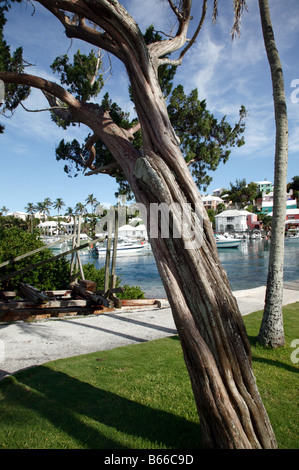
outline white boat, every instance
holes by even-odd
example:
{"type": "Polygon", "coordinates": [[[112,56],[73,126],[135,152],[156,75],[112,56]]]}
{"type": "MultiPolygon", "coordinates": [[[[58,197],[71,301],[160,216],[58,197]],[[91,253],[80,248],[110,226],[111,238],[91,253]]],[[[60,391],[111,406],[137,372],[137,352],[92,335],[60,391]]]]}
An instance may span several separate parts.
{"type": "MultiPolygon", "coordinates": [[[[126,256],[144,254],[151,252],[151,248],[150,244],[146,241],[118,241],[117,248],[117,257],[122,256],[126,256]]],[[[106,243],[101,246],[98,244],[91,250],[93,254],[100,256],[106,256],[107,248],[106,243]]],[[[113,241],[111,247],[111,255],[113,252],[113,241]]]]}
{"type": "Polygon", "coordinates": [[[52,245],[48,247],[53,251],[59,251],[64,252],[62,251],[67,251],[68,247],[67,241],[64,241],[60,242],[61,238],[62,238],[66,235],[54,235],[52,236],[39,236],[39,238],[43,243],[47,245],[52,245]],[[54,242],[58,241],[57,242],[57,243],[54,242]]]}
{"type": "Polygon", "coordinates": [[[216,236],[215,234],[217,248],[238,248],[242,242],[242,240],[241,239],[237,239],[230,237],[228,237],[218,234],[216,236]]]}
{"type": "Polygon", "coordinates": [[[287,245],[290,244],[299,244],[299,233],[297,234],[285,237],[285,242],[287,245]]]}

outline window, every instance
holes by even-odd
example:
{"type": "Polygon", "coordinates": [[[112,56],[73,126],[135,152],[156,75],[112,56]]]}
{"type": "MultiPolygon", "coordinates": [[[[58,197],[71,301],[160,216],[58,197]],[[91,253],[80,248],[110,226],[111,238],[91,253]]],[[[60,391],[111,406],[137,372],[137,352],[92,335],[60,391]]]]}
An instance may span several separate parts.
{"type": "Polygon", "coordinates": [[[229,222],[230,221],[234,221],[234,217],[227,217],[227,221],[229,222]]]}

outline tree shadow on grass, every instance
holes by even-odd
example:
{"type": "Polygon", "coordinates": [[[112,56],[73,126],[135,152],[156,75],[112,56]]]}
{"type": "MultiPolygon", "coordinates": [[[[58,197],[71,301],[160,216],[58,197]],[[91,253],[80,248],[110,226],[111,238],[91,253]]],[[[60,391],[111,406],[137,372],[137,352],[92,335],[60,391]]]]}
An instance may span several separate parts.
{"type": "MultiPolygon", "coordinates": [[[[158,448],[191,449],[200,448],[200,425],[165,411],[158,410],[93,386],[68,375],[42,366],[33,369],[21,372],[15,375],[15,379],[10,378],[4,379],[1,385],[1,391],[9,405],[16,405],[32,411],[42,417],[58,430],[67,434],[79,443],[78,447],[105,449],[141,448],[142,444],[149,448],[158,448]],[[124,444],[129,441],[128,447],[124,444]],[[111,433],[111,428],[116,431],[111,433]]],[[[10,421],[11,417],[2,413],[1,421],[6,424],[4,420],[10,421]]]]}

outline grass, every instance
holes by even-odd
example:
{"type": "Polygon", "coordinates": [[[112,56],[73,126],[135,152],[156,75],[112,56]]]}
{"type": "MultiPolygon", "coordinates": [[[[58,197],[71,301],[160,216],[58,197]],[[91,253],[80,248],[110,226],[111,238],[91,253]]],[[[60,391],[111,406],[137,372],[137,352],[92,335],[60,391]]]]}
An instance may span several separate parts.
{"type": "MultiPolygon", "coordinates": [[[[200,427],[189,379],[183,359],[179,341],[177,336],[56,361],[17,373],[0,381],[0,448],[17,449],[83,449],[87,448],[108,449],[196,449],[201,447],[200,436],[200,427]]],[[[266,407],[280,448],[298,448],[298,368],[290,359],[294,348],[290,347],[291,340],[299,338],[298,314],[299,302],[284,308],[284,319],[286,346],[275,350],[257,345],[256,340],[262,316],[261,311],[247,316],[244,320],[252,347],[253,365],[259,389],[266,407]]]]}

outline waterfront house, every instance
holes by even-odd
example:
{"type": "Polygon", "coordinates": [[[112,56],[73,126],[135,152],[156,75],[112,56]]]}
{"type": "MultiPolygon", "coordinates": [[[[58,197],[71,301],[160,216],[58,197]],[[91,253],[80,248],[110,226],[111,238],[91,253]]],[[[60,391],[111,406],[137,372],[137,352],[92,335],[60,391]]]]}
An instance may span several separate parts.
{"type": "Polygon", "coordinates": [[[261,222],[257,220],[257,214],[254,214],[245,210],[227,210],[215,216],[216,232],[240,231],[255,230],[259,230],[261,227],[261,222]]]}
{"type": "MultiPolygon", "coordinates": [[[[293,209],[287,209],[286,212],[286,222],[285,220],[286,227],[295,226],[299,226],[299,209],[295,208],[293,209]]],[[[272,212],[268,214],[271,216],[273,216],[273,212],[272,212]]]]}
{"type": "MultiPolygon", "coordinates": [[[[257,209],[263,213],[264,214],[270,215],[273,211],[273,199],[274,195],[273,191],[272,191],[267,194],[263,194],[262,198],[257,199],[257,209]]],[[[286,193],[286,209],[288,210],[297,208],[297,200],[292,198],[291,194],[286,193]]]]}
{"type": "Polygon", "coordinates": [[[266,179],[263,181],[258,181],[254,183],[258,186],[258,191],[262,193],[267,193],[272,192],[274,187],[272,183],[273,182],[267,181],[266,179]]]}
{"type": "Polygon", "coordinates": [[[203,195],[202,199],[204,206],[206,210],[211,209],[212,209],[215,211],[217,210],[217,206],[221,203],[223,204],[225,202],[221,198],[217,196],[213,196],[209,194],[210,195],[204,196],[203,195]]]}

